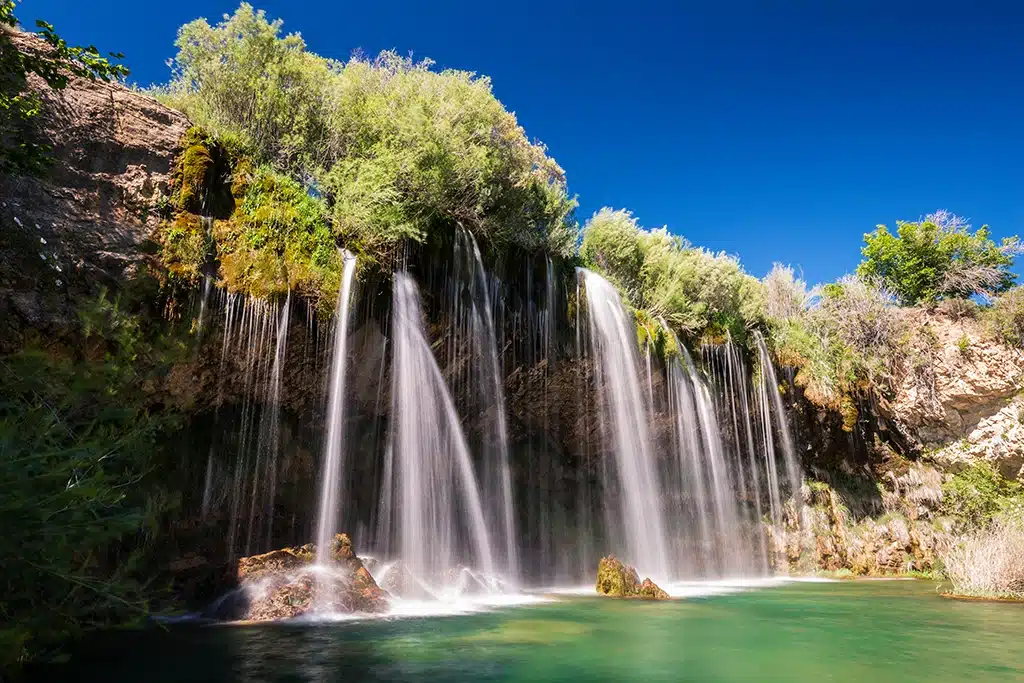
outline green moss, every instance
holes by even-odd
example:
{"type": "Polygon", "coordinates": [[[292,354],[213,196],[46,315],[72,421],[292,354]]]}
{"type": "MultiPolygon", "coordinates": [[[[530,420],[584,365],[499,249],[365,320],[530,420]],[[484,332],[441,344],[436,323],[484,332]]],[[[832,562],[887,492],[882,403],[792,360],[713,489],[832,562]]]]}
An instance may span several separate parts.
{"type": "Polygon", "coordinates": [[[181,213],[172,220],[164,224],[158,234],[158,240],[161,246],[161,259],[170,272],[174,275],[190,281],[197,279],[210,251],[210,238],[199,217],[191,214],[181,213]]]}
{"type": "Polygon", "coordinates": [[[229,182],[233,165],[232,155],[227,148],[201,129],[194,127],[186,132],[181,143],[183,150],[176,160],[171,179],[171,203],[176,210],[193,214],[224,218],[229,217],[235,206],[229,182]]]}
{"type": "Polygon", "coordinates": [[[636,571],[613,556],[608,556],[601,559],[599,563],[597,576],[596,589],[599,594],[616,597],[629,597],[637,595],[640,587],[640,582],[636,571]]]}

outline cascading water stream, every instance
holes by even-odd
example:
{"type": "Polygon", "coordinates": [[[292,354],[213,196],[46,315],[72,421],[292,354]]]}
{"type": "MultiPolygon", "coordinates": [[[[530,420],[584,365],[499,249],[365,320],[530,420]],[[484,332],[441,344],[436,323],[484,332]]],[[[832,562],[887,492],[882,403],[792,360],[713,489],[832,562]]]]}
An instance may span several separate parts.
{"type": "Polygon", "coordinates": [[[592,354],[594,359],[597,390],[604,405],[605,434],[609,436],[614,453],[615,476],[608,488],[618,491],[619,515],[609,513],[609,527],[618,531],[618,542],[623,544],[627,559],[641,570],[657,577],[666,578],[671,574],[668,546],[657,468],[648,428],[651,417],[639,379],[641,375],[636,338],[635,325],[628,317],[617,290],[607,280],[586,269],[578,269],[585,288],[592,354]]]}
{"type": "Polygon", "coordinates": [[[335,315],[334,344],[332,358],[325,450],[325,459],[322,467],[320,501],[317,531],[317,563],[323,566],[330,561],[332,550],[331,545],[336,532],[343,484],[345,447],[344,439],[345,403],[345,378],[347,358],[348,325],[352,286],[356,268],[356,258],[346,251],[344,258],[344,266],[335,315]]]}
{"type": "Polygon", "coordinates": [[[409,571],[421,581],[440,588],[453,583],[451,571],[468,565],[490,579],[494,577],[494,555],[470,453],[452,397],[436,362],[423,327],[421,302],[415,282],[405,273],[394,274],[391,343],[392,350],[391,425],[385,463],[379,527],[379,544],[386,555],[399,557],[409,571]]]}
{"type": "Polygon", "coordinates": [[[775,458],[775,448],[771,437],[773,420],[780,439],[784,464],[790,492],[798,508],[802,504],[801,497],[802,472],[797,459],[789,426],[781,398],[777,376],[766,344],[761,334],[756,331],[755,336],[759,356],[760,372],[758,386],[759,406],[765,438],[765,447],[766,457],[770,456],[770,478],[773,524],[778,524],[781,519],[782,498],[775,458]]]}
{"type": "MultiPolygon", "coordinates": [[[[507,580],[514,581],[518,577],[519,563],[514,514],[514,503],[510,470],[507,419],[501,368],[497,351],[497,337],[487,275],[478,245],[470,232],[459,226],[456,233],[455,248],[456,288],[453,304],[453,319],[457,327],[463,328],[469,341],[472,369],[469,382],[477,399],[477,405],[486,410],[490,435],[484,446],[484,480],[487,492],[493,495],[489,517],[497,522],[495,530],[503,540],[504,554],[503,572],[507,580]]],[[[458,335],[453,335],[453,346],[457,347],[458,335]]]]}

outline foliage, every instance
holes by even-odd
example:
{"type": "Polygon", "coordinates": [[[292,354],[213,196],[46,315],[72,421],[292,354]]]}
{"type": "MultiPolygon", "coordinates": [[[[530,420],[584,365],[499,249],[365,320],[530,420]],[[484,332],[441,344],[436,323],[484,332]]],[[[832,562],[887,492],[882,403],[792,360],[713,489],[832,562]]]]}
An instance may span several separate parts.
{"type": "Polygon", "coordinates": [[[84,47],[72,46],[57,35],[52,25],[40,20],[36,21],[40,37],[45,44],[43,49],[23,52],[15,47],[12,40],[12,31],[19,27],[15,14],[15,0],[0,0],[0,173],[40,173],[48,166],[47,146],[32,140],[33,124],[43,111],[43,99],[29,84],[29,76],[36,75],[52,90],[64,90],[72,76],[108,81],[126,76],[128,68],[116,62],[124,56],[114,53],[105,59],[94,46],[84,47]]]}
{"type": "Polygon", "coordinates": [[[990,296],[1008,290],[1016,277],[1010,272],[1014,255],[1020,251],[1021,244],[1017,237],[1007,238],[998,246],[990,237],[987,225],[972,233],[966,220],[941,210],[917,222],[897,221],[897,234],[893,234],[883,225],[879,225],[875,232],[865,235],[864,260],[858,268],[858,274],[865,277],[877,278],[905,304],[910,305],[952,297],[966,298],[976,295],[990,296]]]}
{"type": "Polygon", "coordinates": [[[323,200],[312,196],[294,180],[263,166],[250,172],[248,181],[236,182],[236,189],[245,188],[231,220],[215,222],[215,231],[221,262],[221,275],[227,287],[234,291],[244,291],[260,297],[285,293],[291,288],[329,307],[332,303],[331,292],[335,292],[340,284],[341,258],[327,218],[327,208],[323,200]]]}
{"type": "Polygon", "coordinates": [[[404,239],[422,241],[435,232],[461,223],[485,241],[568,256],[575,250],[574,200],[568,197],[563,172],[541,145],[530,142],[512,114],[494,97],[489,79],[460,71],[433,71],[431,61],[416,62],[386,51],[374,60],[356,56],[344,64],[309,53],[298,34],[281,35],[282,25],[246,4],[214,26],[202,18],[180,28],[172,82],[156,93],[164,102],[181,109],[218,139],[248,150],[257,164],[268,164],[325,199],[332,225],[344,245],[370,260],[388,261],[404,239]]]}
{"type": "Polygon", "coordinates": [[[765,299],[765,313],[768,319],[779,321],[789,321],[799,319],[819,297],[820,293],[817,288],[808,289],[806,282],[796,276],[793,268],[776,262],[772,269],[763,280],[765,299]]]}
{"type": "Polygon", "coordinates": [[[4,588],[0,600],[0,671],[25,660],[57,655],[66,641],[91,629],[123,625],[144,616],[152,591],[139,582],[135,572],[150,524],[160,509],[143,485],[169,419],[147,410],[139,368],[148,366],[155,349],[146,343],[136,317],[126,314],[117,303],[103,298],[83,311],[85,361],[29,350],[0,360],[0,491],[0,510],[5,521],[0,579],[4,588]]]}
{"type": "Polygon", "coordinates": [[[692,335],[704,334],[742,336],[746,329],[762,317],[763,298],[760,282],[745,273],[736,258],[689,246],[682,238],[668,233],[667,229],[645,230],[628,211],[604,208],[595,214],[585,226],[580,251],[581,259],[586,266],[601,273],[621,289],[626,299],[635,309],[644,309],[651,318],[662,320],[673,329],[692,335]]]}
{"type": "Polygon", "coordinates": [[[943,485],[943,513],[954,519],[961,528],[972,529],[985,527],[996,517],[1024,506],[1024,486],[1015,481],[1006,479],[988,462],[978,461],[957,473],[943,485]]]}
{"type": "Polygon", "coordinates": [[[984,311],[983,318],[986,325],[995,338],[1002,342],[1019,348],[1024,347],[1024,288],[1018,286],[995,298],[991,306],[984,311]]]}
{"type": "Polygon", "coordinates": [[[770,337],[779,361],[799,368],[796,379],[812,402],[844,412],[846,428],[851,428],[856,412],[852,398],[870,389],[887,393],[893,388],[901,346],[907,334],[891,295],[875,283],[856,276],[847,276],[822,288],[815,304],[809,308],[796,305],[800,296],[805,295],[805,301],[813,300],[806,290],[795,284],[790,284],[786,272],[773,271],[771,287],[774,310],[785,312],[785,317],[769,316],[770,337]]]}

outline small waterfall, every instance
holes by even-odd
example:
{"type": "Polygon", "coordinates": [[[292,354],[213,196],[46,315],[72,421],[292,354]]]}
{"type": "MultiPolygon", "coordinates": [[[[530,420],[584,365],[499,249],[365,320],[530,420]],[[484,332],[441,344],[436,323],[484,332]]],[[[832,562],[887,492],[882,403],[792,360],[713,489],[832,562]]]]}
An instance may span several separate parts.
{"type": "Polygon", "coordinates": [[[769,495],[772,523],[776,525],[780,523],[782,514],[782,496],[776,459],[775,443],[773,437],[773,424],[781,442],[783,461],[786,469],[785,473],[790,492],[798,506],[801,504],[800,495],[802,475],[800,466],[797,459],[788,422],[782,402],[776,373],[763,336],[759,333],[754,333],[758,351],[760,368],[757,391],[759,413],[762,430],[768,475],[769,495]]]}
{"type": "Polygon", "coordinates": [[[507,580],[515,580],[519,573],[519,563],[509,456],[507,417],[501,367],[497,350],[498,343],[487,275],[477,243],[470,232],[458,226],[455,243],[455,283],[451,317],[454,324],[450,354],[453,366],[463,348],[462,339],[467,340],[470,351],[470,371],[466,384],[477,408],[487,415],[487,436],[483,443],[484,460],[483,483],[488,495],[488,511],[489,527],[503,539],[504,556],[503,571],[507,580]]]}
{"type": "Polygon", "coordinates": [[[257,520],[262,519],[265,529],[265,548],[271,544],[273,533],[274,506],[276,495],[277,473],[280,445],[281,384],[287,346],[291,301],[290,291],[279,313],[276,335],[274,358],[265,392],[256,451],[255,471],[256,477],[252,487],[249,514],[249,526],[245,548],[252,548],[252,542],[257,520]]]}
{"type": "MultiPolygon", "coordinates": [[[[245,555],[253,552],[252,539],[253,518],[244,514],[255,490],[259,485],[259,476],[253,464],[259,436],[259,425],[263,416],[265,391],[259,391],[269,383],[273,357],[269,350],[274,339],[276,318],[274,309],[268,301],[227,294],[225,304],[225,327],[221,359],[222,367],[229,362],[235,364],[242,377],[241,385],[232,388],[243,393],[241,412],[236,425],[237,443],[230,495],[228,548],[230,557],[236,557],[239,550],[245,555]],[[244,522],[246,532],[245,543],[239,548],[238,539],[244,522]]],[[[222,401],[227,390],[223,383],[228,373],[223,372],[218,394],[222,401]]]]}
{"type": "Polygon", "coordinates": [[[320,501],[317,531],[317,563],[323,565],[331,559],[331,544],[337,529],[342,489],[345,484],[343,463],[345,452],[344,436],[345,404],[345,378],[347,359],[348,328],[351,293],[356,267],[356,258],[347,251],[344,258],[344,266],[335,315],[334,343],[333,347],[324,462],[322,466],[320,501]]]}
{"type": "Polygon", "coordinates": [[[648,428],[652,416],[640,380],[641,374],[635,323],[630,319],[614,286],[598,275],[586,269],[579,269],[585,287],[592,354],[595,362],[596,386],[603,404],[604,434],[609,435],[615,455],[615,476],[610,480],[606,476],[606,492],[615,490],[619,499],[619,511],[606,510],[609,529],[615,529],[627,559],[641,570],[661,579],[670,576],[670,562],[657,468],[648,428]]]}
{"type": "Polygon", "coordinates": [[[469,565],[490,577],[494,576],[494,556],[469,449],[451,395],[438,367],[423,327],[421,302],[416,284],[406,273],[395,273],[393,285],[392,324],[392,397],[390,433],[381,492],[379,534],[381,548],[389,555],[398,555],[412,574],[429,583],[446,583],[446,574],[462,565],[469,565]]]}

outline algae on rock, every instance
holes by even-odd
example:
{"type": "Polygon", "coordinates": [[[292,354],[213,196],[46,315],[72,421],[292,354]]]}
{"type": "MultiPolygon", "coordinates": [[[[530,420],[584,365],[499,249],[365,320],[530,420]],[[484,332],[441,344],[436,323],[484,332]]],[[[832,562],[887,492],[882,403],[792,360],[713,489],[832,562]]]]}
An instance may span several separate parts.
{"type": "Polygon", "coordinates": [[[626,597],[663,600],[670,597],[667,593],[654,583],[650,578],[646,578],[641,582],[635,568],[625,564],[610,554],[599,561],[596,589],[599,594],[614,597],[626,597]]]}

